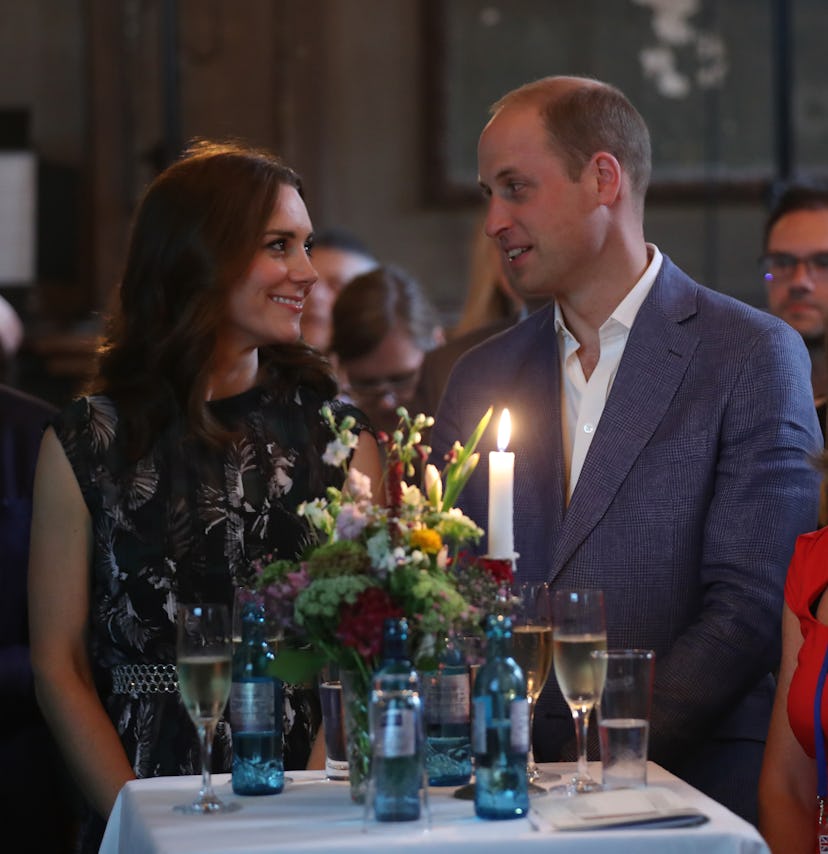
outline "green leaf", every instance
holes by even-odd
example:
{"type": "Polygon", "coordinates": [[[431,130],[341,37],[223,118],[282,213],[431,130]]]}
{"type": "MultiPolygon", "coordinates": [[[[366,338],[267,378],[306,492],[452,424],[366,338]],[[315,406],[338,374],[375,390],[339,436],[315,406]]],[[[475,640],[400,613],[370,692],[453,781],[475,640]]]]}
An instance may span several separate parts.
{"type": "Polygon", "coordinates": [[[268,668],[270,675],[278,678],[287,683],[294,684],[304,684],[311,683],[327,661],[326,655],[314,649],[302,649],[280,648],[277,652],[275,659],[268,668]]]}
{"type": "Polygon", "coordinates": [[[472,456],[492,416],[494,407],[490,406],[483,416],[465,444],[458,454],[456,460],[447,467],[446,482],[441,509],[445,511],[454,507],[461,492],[476,466],[478,458],[472,456]]]}
{"type": "Polygon", "coordinates": [[[493,407],[490,406],[467,441],[464,447],[464,456],[468,457],[474,452],[484,432],[488,425],[493,413],[493,407]]]}

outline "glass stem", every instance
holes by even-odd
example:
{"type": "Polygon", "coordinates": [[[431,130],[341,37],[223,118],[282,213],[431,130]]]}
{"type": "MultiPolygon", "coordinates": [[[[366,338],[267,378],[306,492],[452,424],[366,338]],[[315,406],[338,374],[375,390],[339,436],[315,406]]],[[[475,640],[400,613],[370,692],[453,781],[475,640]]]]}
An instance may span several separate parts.
{"type": "Polygon", "coordinates": [[[573,717],[575,725],[577,750],[578,754],[577,765],[577,777],[583,779],[589,779],[589,775],[587,755],[587,740],[590,709],[577,708],[573,710],[573,717]]]}
{"type": "Polygon", "coordinates": [[[212,750],[215,728],[215,722],[211,721],[205,724],[200,724],[198,728],[201,747],[202,769],[202,779],[200,797],[201,801],[213,799],[214,795],[212,788],[211,774],[212,756],[212,750]]]}
{"type": "Polygon", "coordinates": [[[535,708],[535,703],[530,696],[528,704],[529,718],[528,724],[529,730],[527,761],[527,769],[529,776],[531,781],[537,770],[534,758],[533,747],[533,724],[535,708]]]}

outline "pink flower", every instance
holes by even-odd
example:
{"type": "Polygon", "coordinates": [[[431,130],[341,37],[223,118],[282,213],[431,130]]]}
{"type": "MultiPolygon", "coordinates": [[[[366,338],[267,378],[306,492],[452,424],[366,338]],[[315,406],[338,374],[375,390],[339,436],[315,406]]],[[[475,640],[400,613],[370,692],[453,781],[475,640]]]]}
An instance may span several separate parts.
{"type": "Polygon", "coordinates": [[[336,520],[335,530],[340,539],[354,540],[358,539],[368,523],[368,516],[357,504],[349,503],[343,505],[336,520]]]}

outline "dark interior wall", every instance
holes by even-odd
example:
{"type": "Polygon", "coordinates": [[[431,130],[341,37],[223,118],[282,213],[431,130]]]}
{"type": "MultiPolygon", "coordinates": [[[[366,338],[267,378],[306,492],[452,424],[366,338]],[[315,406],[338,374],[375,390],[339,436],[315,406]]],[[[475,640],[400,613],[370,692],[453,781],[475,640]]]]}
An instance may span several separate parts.
{"type": "MultiPolygon", "coordinates": [[[[381,258],[405,266],[423,281],[450,324],[462,301],[466,282],[467,252],[476,211],[474,206],[445,206],[429,201],[425,130],[428,102],[423,80],[434,56],[422,28],[424,0],[253,0],[233,4],[203,0],[0,0],[0,109],[23,106],[31,110],[32,146],[45,163],[60,167],[49,228],[62,220],[76,229],[77,255],[62,273],[56,266],[48,234],[43,234],[49,278],[67,276],[62,293],[93,310],[103,306],[119,271],[129,217],[138,194],[159,164],[171,135],[181,141],[193,135],[240,136],[280,151],[305,177],[311,214],[316,226],[346,225],[359,234],[381,258]],[[177,62],[165,64],[165,13],[175,8],[177,62]],[[177,96],[172,104],[164,98],[172,73],[177,96]]],[[[658,203],[647,214],[647,235],[699,280],[759,305],[765,300],[754,270],[765,206],[756,201],[726,206],[658,203]]],[[[758,86],[755,98],[771,97],[758,86]]]]}

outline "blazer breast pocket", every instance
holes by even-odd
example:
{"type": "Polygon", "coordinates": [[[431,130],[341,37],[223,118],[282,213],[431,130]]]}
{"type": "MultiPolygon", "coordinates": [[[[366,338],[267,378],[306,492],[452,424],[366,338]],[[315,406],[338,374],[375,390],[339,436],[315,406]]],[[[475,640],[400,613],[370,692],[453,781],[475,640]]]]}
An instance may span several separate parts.
{"type": "Polygon", "coordinates": [[[667,507],[686,502],[687,498],[697,495],[712,487],[715,470],[715,453],[711,445],[711,433],[707,430],[670,437],[656,438],[645,446],[633,464],[625,487],[640,500],[647,502],[656,500],[663,501],[667,507]]]}

